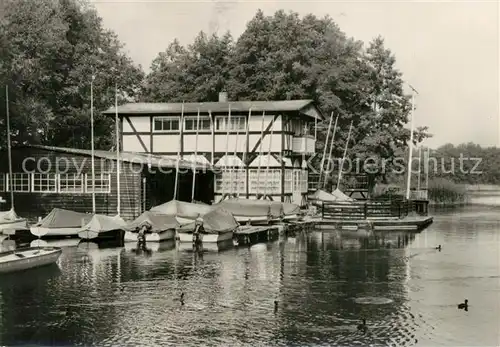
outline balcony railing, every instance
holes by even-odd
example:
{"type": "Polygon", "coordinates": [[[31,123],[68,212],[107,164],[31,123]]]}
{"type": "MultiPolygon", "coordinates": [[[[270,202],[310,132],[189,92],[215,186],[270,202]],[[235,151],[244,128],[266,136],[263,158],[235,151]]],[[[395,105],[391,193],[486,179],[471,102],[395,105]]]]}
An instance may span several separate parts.
{"type": "Polygon", "coordinates": [[[314,154],[315,152],[315,140],[314,136],[308,135],[303,135],[301,136],[294,136],[292,142],[292,150],[294,153],[303,154],[314,154]]]}

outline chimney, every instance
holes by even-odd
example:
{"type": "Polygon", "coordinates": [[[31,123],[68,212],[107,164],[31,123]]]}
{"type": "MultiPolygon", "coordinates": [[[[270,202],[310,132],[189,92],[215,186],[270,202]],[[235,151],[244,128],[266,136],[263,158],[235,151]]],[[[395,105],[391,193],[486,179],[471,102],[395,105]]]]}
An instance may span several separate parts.
{"type": "Polygon", "coordinates": [[[228,96],[227,92],[219,92],[219,102],[228,102],[228,96]]]}

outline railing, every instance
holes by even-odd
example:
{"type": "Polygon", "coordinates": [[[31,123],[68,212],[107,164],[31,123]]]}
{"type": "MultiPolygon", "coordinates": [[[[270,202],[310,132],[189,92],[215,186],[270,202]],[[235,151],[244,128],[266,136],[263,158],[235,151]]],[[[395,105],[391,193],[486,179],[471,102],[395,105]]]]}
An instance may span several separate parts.
{"type": "Polygon", "coordinates": [[[322,219],[353,220],[361,220],[370,218],[374,219],[381,218],[402,218],[414,211],[422,215],[427,215],[427,206],[424,202],[424,206],[416,205],[414,201],[400,200],[395,200],[385,201],[350,202],[322,202],[322,219]]]}

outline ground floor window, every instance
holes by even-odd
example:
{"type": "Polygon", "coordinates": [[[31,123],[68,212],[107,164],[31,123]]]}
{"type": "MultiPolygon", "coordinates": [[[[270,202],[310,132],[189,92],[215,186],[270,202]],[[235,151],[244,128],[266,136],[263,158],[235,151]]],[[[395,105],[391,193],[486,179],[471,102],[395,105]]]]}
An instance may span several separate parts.
{"type": "Polygon", "coordinates": [[[306,193],[307,193],[308,189],[308,171],[306,170],[302,170],[301,175],[301,192],[306,193]]]}
{"type": "Polygon", "coordinates": [[[270,170],[262,169],[253,169],[249,171],[249,194],[281,194],[281,169],[268,169],[270,170]]]}
{"type": "Polygon", "coordinates": [[[92,174],[86,174],[86,185],[85,189],[87,193],[92,193],[93,191],[96,193],[111,193],[111,176],[109,173],[105,174],[104,172],[100,174],[95,174],[95,179],[93,184],[92,174]]]}
{"type": "Polygon", "coordinates": [[[30,192],[31,182],[31,178],[30,174],[26,173],[13,173],[11,177],[10,178],[8,174],[7,176],[7,191],[20,192],[30,192]]]}
{"type": "Polygon", "coordinates": [[[1,175],[0,173],[0,192],[3,192],[7,191],[7,175],[2,173],[1,175]]]}
{"type": "Polygon", "coordinates": [[[216,178],[215,191],[219,193],[233,194],[237,193],[240,194],[244,194],[246,191],[246,169],[226,169],[217,174],[216,178]]]}
{"type": "Polygon", "coordinates": [[[58,191],[61,193],[84,193],[84,178],[82,174],[78,174],[73,173],[73,174],[59,174],[58,191]]]}
{"type": "Polygon", "coordinates": [[[293,173],[293,171],[288,169],[286,170],[285,171],[285,193],[291,193],[292,191],[293,173]]]}
{"type": "Polygon", "coordinates": [[[57,178],[56,174],[48,173],[32,173],[32,192],[57,192],[57,178]]]}

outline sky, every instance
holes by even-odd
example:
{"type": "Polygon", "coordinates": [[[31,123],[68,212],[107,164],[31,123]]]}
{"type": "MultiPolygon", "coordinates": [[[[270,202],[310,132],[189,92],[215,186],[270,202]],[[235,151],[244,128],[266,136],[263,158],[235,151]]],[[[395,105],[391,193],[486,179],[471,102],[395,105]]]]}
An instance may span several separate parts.
{"type": "Polygon", "coordinates": [[[229,30],[236,39],[259,8],[268,16],[281,9],[297,12],[301,15],[312,13],[319,17],[330,15],[347,35],[367,43],[379,34],[385,38],[386,46],[395,54],[397,67],[403,74],[403,78],[417,90],[414,118],[415,126],[428,126],[433,138],[425,140],[424,145],[434,147],[447,143],[458,143],[474,142],[484,146],[500,146],[500,113],[499,108],[500,88],[500,32],[499,23],[500,9],[498,1],[298,1],[231,1],[107,0],[90,0],[102,18],[105,27],[114,31],[125,45],[125,50],[147,72],[153,59],[176,38],[183,44],[190,44],[200,31],[224,33],[229,30]]]}

